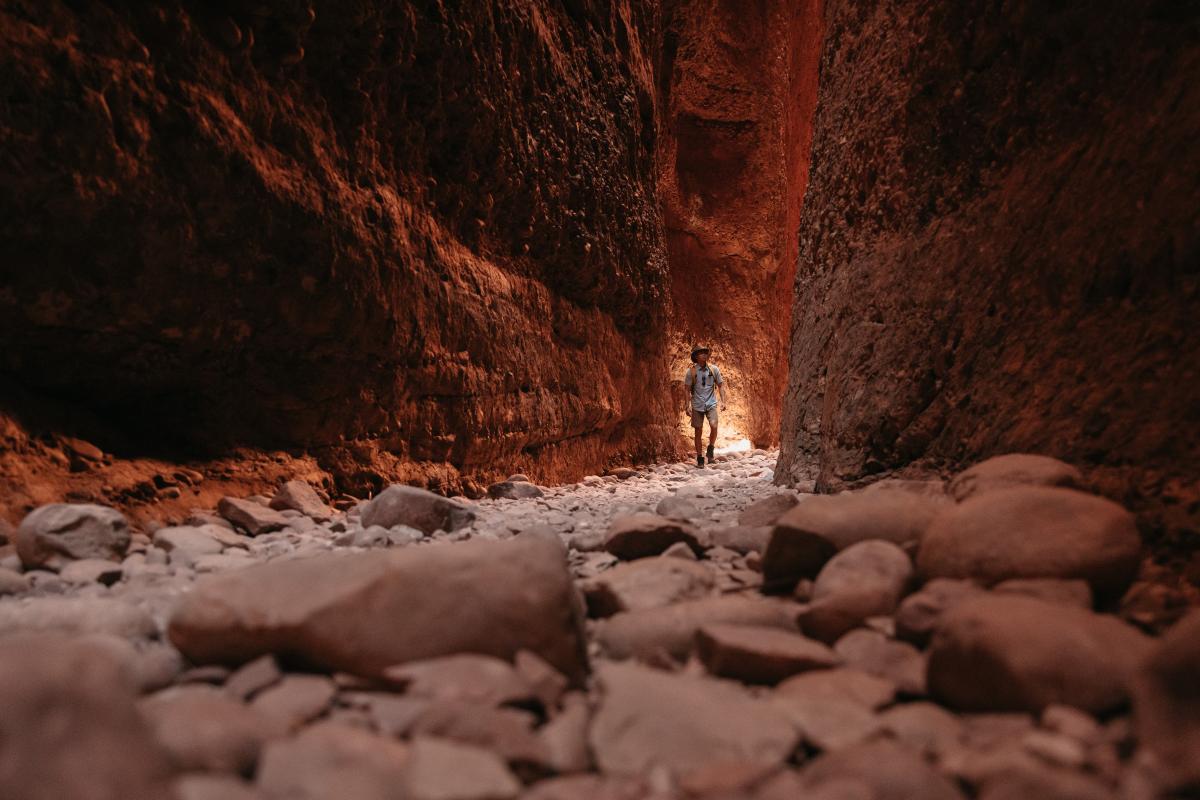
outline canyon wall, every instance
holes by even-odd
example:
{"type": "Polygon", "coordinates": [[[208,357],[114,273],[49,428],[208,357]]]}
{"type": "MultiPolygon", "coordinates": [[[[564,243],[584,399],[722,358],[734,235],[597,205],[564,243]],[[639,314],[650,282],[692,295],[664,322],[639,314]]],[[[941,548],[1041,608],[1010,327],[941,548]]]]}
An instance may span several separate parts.
{"type": "Polygon", "coordinates": [[[683,375],[692,343],[713,346],[713,359],[729,382],[730,407],[722,422],[725,438],[748,438],[758,447],[778,443],[780,406],[787,375],[787,338],[800,206],[807,177],[810,122],[815,99],[820,37],[819,0],[672,0],[664,5],[659,101],[664,118],[660,145],[662,166],[661,190],[674,303],[674,377],[683,375]]]}
{"type": "MultiPolygon", "coordinates": [[[[611,462],[670,455],[679,442],[667,382],[670,284],[657,189],[655,76],[660,18],[658,4],[642,0],[427,4],[402,0],[109,3],[7,0],[0,4],[0,155],[0,400],[7,418],[7,454],[37,445],[33,427],[78,435],[119,456],[204,457],[237,447],[307,449],[343,490],[366,493],[393,479],[452,489],[522,469],[541,481],[575,477],[611,462]]],[[[43,498],[28,486],[9,485],[8,505],[43,498]]]]}
{"type": "Polygon", "coordinates": [[[1200,8],[1194,2],[945,2],[828,0],[808,189],[803,211],[779,474],[784,481],[811,477],[809,464],[819,458],[818,484],[829,489],[906,464],[955,465],[1005,451],[1037,451],[1089,467],[1096,481],[1135,505],[1151,494],[1199,519],[1200,432],[1200,147],[1200,8]]]}

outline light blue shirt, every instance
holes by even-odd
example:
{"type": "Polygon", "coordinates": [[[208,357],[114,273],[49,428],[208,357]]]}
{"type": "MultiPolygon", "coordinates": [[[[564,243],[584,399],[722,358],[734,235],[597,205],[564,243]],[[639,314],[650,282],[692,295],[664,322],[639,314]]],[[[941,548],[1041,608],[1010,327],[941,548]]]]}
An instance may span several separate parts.
{"type": "Polygon", "coordinates": [[[693,410],[703,412],[713,408],[718,405],[716,386],[724,384],[719,370],[714,364],[703,367],[694,364],[696,377],[693,385],[691,381],[692,372],[693,368],[689,368],[684,379],[685,386],[691,390],[693,410]]]}

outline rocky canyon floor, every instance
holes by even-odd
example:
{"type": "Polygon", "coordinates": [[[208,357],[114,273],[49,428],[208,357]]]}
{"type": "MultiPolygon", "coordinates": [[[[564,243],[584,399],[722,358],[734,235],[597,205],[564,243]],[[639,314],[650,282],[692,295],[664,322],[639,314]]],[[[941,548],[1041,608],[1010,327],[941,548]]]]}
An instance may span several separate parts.
{"type": "Polygon", "coordinates": [[[774,451],[723,453],[706,469],[683,463],[627,468],[560,487],[538,487],[516,474],[476,502],[396,485],[365,502],[336,511],[306,482],[286,482],[271,497],[227,498],[178,525],[132,530],[120,511],[87,503],[44,505],[22,520],[0,562],[1,783],[6,796],[28,798],[306,798],[440,800],[617,798],[1149,798],[1196,781],[1196,766],[1185,758],[1197,735],[1195,616],[1154,637],[1127,588],[1144,566],[1133,518],[1116,504],[1079,490],[1080,475],[1062,462],[1034,456],[1003,456],[965,471],[949,482],[891,480],[840,495],[814,495],[773,485],[774,451]]]}

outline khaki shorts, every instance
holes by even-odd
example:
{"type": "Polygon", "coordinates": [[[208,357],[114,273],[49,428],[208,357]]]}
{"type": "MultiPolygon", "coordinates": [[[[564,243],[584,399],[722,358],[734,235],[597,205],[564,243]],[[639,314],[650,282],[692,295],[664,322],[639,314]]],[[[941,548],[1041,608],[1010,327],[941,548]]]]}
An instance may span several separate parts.
{"type": "Polygon", "coordinates": [[[714,406],[706,411],[692,411],[691,420],[692,427],[697,428],[702,428],[704,419],[706,416],[711,426],[716,427],[718,424],[718,408],[714,406]]]}

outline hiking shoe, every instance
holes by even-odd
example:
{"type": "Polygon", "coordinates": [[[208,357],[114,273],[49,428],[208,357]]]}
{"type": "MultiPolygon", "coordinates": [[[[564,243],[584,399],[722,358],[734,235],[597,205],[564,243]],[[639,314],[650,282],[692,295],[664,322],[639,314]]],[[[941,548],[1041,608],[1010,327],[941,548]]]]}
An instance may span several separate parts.
{"type": "Polygon", "coordinates": [[[697,458],[697,466],[701,468],[705,466],[705,461],[704,456],[698,455],[697,458]]]}
{"type": "Polygon", "coordinates": [[[707,458],[710,463],[714,460],[714,446],[710,444],[707,449],[707,458]]]}

